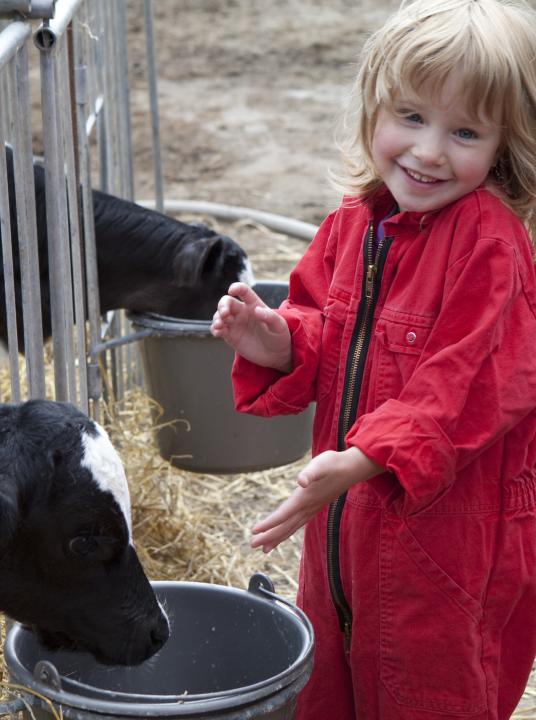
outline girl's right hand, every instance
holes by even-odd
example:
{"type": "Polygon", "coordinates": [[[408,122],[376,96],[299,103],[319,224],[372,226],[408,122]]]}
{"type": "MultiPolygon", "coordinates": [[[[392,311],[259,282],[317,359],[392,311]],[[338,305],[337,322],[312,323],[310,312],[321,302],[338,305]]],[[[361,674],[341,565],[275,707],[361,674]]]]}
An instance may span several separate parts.
{"type": "Polygon", "coordinates": [[[269,308],[247,284],[238,282],[231,285],[227,294],[220,299],[211,327],[212,336],[221,338],[245,359],[262,366],[273,368],[287,373],[292,369],[291,338],[287,323],[281,315],[269,308]]]}

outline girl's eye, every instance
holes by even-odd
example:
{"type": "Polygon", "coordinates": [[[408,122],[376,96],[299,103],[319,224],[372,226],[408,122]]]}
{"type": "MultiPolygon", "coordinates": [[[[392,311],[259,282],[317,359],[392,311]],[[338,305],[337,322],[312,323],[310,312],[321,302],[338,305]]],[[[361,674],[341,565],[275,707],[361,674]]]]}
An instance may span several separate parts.
{"type": "Polygon", "coordinates": [[[459,128],[455,133],[458,137],[464,140],[469,140],[474,139],[478,136],[477,135],[473,130],[466,128],[459,128]]]}
{"type": "Polygon", "coordinates": [[[396,112],[401,118],[411,123],[422,123],[423,121],[422,117],[419,113],[415,112],[405,109],[400,109],[396,112]]]}

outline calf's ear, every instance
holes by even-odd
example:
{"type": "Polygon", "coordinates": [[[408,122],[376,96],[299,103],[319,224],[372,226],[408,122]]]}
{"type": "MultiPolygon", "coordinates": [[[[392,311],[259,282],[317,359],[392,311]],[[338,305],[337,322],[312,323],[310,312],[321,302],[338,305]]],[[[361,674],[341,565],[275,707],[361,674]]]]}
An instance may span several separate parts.
{"type": "Polygon", "coordinates": [[[59,448],[53,448],[49,450],[47,455],[50,465],[54,469],[62,463],[63,459],[63,454],[59,448]]]}
{"type": "Polygon", "coordinates": [[[221,254],[223,244],[220,237],[216,236],[214,237],[206,237],[184,245],[179,249],[173,261],[173,268],[174,282],[180,287],[192,287],[200,281],[203,274],[207,272],[214,265],[215,261],[221,254]]]}
{"type": "Polygon", "coordinates": [[[14,479],[4,475],[0,475],[0,549],[8,545],[12,538],[15,532],[19,518],[19,510],[17,493],[14,479]]]}

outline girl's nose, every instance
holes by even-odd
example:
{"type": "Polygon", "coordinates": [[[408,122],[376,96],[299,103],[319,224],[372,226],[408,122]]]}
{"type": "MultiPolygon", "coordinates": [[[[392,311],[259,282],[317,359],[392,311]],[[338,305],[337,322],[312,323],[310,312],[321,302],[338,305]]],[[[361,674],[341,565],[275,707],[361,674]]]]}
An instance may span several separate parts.
{"type": "Polygon", "coordinates": [[[413,155],[424,165],[442,165],[445,161],[445,152],[442,140],[434,133],[421,132],[412,149],[413,155]]]}

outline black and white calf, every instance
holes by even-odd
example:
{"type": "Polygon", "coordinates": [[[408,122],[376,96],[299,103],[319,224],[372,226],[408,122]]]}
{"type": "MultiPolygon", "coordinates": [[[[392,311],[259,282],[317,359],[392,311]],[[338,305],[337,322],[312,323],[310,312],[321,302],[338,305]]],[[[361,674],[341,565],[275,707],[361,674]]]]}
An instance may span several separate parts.
{"type": "Polygon", "coordinates": [[[104,430],[71,404],[41,400],[31,400],[25,403],[0,405],[0,610],[22,623],[34,627],[47,646],[86,649],[102,662],[118,664],[138,664],[160,649],[170,635],[168,621],[140,564],[132,543],[129,492],[122,463],[104,430]]]}
{"type": "MultiPolygon", "coordinates": [[[[235,241],[202,225],[183,223],[160,213],[94,189],[93,200],[101,313],[120,308],[140,312],[153,312],[174,317],[211,320],[220,298],[235,280],[252,283],[251,268],[245,252],[235,241]]],[[[44,338],[49,338],[51,331],[50,296],[48,281],[48,248],[45,191],[45,169],[38,163],[34,163],[34,172],[44,338]]],[[[18,238],[12,152],[8,146],[6,150],[10,199],[10,214],[16,271],[16,301],[18,324],[19,346],[23,351],[22,301],[18,265],[18,238]]],[[[0,341],[7,342],[3,263],[0,265],[0,341]]]]}

